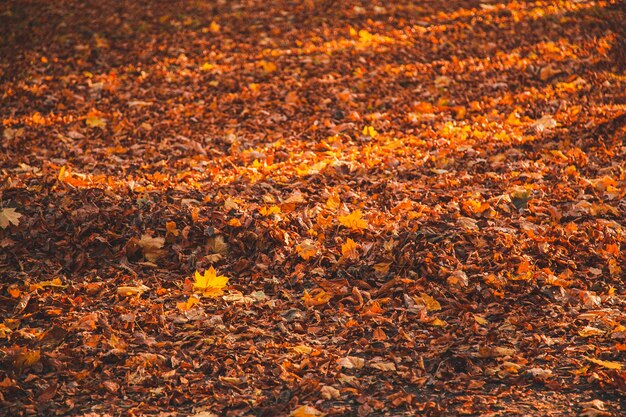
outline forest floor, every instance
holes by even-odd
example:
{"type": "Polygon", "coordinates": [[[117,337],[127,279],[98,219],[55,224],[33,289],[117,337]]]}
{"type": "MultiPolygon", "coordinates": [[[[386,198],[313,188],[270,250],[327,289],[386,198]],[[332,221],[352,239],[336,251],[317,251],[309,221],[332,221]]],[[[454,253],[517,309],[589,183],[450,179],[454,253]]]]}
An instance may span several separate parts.
{"type": "Polygon", "coordinates": [[[626,29],[626,8],[621,1],[282,1],[12,0],[0,4],[0,415],[322,416],[472,415],[479,416],[616,416],[626,414],[626,29]]]}

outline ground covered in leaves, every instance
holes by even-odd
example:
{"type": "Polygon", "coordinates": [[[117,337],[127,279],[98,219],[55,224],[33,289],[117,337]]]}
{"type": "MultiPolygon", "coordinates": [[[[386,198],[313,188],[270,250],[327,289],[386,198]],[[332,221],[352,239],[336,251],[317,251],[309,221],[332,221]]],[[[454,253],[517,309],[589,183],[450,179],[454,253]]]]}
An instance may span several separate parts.
{"type": "Polygon", "coordinates": [[[626,414],[626,228],[626,101],[624,3],[617,1],[269,1],[28,1],[2,1],[0,16],[0,415],[119,415],[332,416],[455,415],[610,416],[626,414]]]}

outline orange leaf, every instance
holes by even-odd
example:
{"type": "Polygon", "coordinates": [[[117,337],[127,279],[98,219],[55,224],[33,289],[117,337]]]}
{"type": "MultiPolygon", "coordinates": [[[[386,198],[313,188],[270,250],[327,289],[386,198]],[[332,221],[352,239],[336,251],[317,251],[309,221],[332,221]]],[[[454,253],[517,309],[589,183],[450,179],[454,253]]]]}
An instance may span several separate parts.
{"type": "Polygon", "coordinates": [[[367,228],[367,222],[362,219],[362,215],[360,210],[356,210],[351,213],[347,215],[341,216],[338,217],[339,222],[344,226],[352,230],[359,230],[367,228]]]}

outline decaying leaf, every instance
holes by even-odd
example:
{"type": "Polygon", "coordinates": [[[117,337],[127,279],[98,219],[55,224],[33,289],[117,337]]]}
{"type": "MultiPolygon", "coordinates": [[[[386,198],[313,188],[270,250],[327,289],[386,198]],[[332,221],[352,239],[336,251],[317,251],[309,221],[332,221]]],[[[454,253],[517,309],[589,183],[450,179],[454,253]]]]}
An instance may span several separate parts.
{"type": "Polygon", "coordinates": [[[163,247],[166,239],[159,237],[153,237],[147,234],[145,234],[140,237],[142,238],[136,242],[142,249],[144,255],[147,260],[151,262],[155,261],[164,254],[163,247]]]}
{"type": "Polygon", "coordinates": [[[363,368],[365,365],[365,361],[363,358],[352,356],[346,356],[348,357],[341,358],[337,360],[337,365],[338,365],[343,368],[352,369],[352,368],[359,369],[363,368]]]}
{"type": "Polygon", "coordinates": [[[310,239],[306,239],[300,243],[296,246],[296,250],[303,259],[307,260],[313,257],[317,254],[317,248],[313,241],[309,240],[310,239]]]}
{"type": "Polygon", "coordinates": [[[19,218],[23,215],[15,211],[17,210],[13,208],[0,208],[0,228],[5,229],[11,224],[18,226],[20,222],[19,218]]]}

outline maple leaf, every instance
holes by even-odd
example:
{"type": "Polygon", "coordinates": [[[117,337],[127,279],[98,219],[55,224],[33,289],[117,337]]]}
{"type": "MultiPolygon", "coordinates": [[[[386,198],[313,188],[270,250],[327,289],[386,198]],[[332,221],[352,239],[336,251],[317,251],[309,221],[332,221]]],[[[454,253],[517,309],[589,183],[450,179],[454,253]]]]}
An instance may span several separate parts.
{"type": "Polygon", "coordinates": [[[337,360],[337,365],[338,365],[343,368],[352,369],[357,368],[355,369],[360,369],[364,367],[365,363],[365,359],[359,357],[351,356],[346,356],[348,357],[341,358],[337,360]]]}
{"type": "Polygon", "coordinates": [[[311,291],[313,295],[312,295],[305,289],[302,299],[304,303],[307,307],[314,306],[322,305],[328,302],[332,297],[332,295],[321,289],[311,291]]]}
{"type": "Polygon", "coordinates": [[[303,405],[293,411],[290,415],[290,417],[323,417],[325,414],[311,406],[305,405],[303,405]]]}
{"type": "Polygon", "coordinates": [[[317,253],[317,248],[314,243],[310,239],[306,239],[295,247],[298,253],[303,259],[307,260],[316,255],[317,253]]]}
{"type": "Polygon", "coordinates": [[[277,205],[274,205],[270,206],[264,206],[259,209],[259,213],[264,216],[268,216],[274,214],[279,214],[281,211],[280,207],[276,206],[277,205]]]}
{"type": "Polygon", "coordinates": [[[157,260],[163,253],[162,249],[165,242],[165,238],[156,237],[152,237],[146,234],[145,233],[137,243],[142,249],[145,257],[148,261],[153,262],[157,260]]]}
{"type": "Polygon", "coordinates": [[[339,222],[344,226],[352,230],[359,230],[367,228],[367,222],[362,219],[362,215],[360,210],[356,210],[351,213],[347,215],[341,216],[338,217],[339,222]]]}
{"type": "Polygon", "coordinates": [[[204,296],[211,297],[217,297],[223,294],[223,289],[227,284],[229,279],[225,276],[216,276],[216,271],[212,265],[208,270],[207,269],[202,276],[197,270],[194,276],[195,282],[192,288],[201,290],[204,296]]]}
{"type": "Polygon", "coordinates": [[[342,254],[345,258],[356,258],[358,255],[358,244],[353,240],[349,238],[348,238],[346,242],[347,243],[342,244],[341,248],[342,254]]]}
{"type": "Polygon", "coordinates": [[[439,302],[429,295],[423,292],[420,292],[420,296],[418,297],[414,297],[417,302],[422,302],[425,306],[427,311],[436,311],[441,310],[441,306],[439,302]]]}
{"type": "Polygon", "coordinates": [[[272,62],[268,62],[264,60],[258,61],[258,65],[264,69],[262,70],[266,73],[271,73],[276,71],[277,70],[277,66],[276,64],[272,62]]]}
{"type": "Polygon", "coordinates": [[[104,128],[106,125],[106,121],[102,118],[100,117],[98,112],[90,112],[87,116],[85,120],[86,125],[91,128],[94,128],[99,127],[104,128]]]}
{"type": "Polygon", "coordinates": [[[18,226],[19,224],[19,219],[22,215],[16,212],[14,208],[4,208],[0,210],[0,228],[5,229],[11,224],[18,226]]]}
{"type": "Polygon", "coordinates": [[[191,308],[200,301],[199,298],[196,297],[192,295],[186,301],[178,302],[176,304],[177,308],[182,312],[188,311],[191,308]]]}
{"type": "Polygon", "coordinates": [[[337,209],[340,205],[341,203],[339,195],[336,193],[332,193],[328,198],[326,202],[326,206],[331,209],[337,209]]]}

